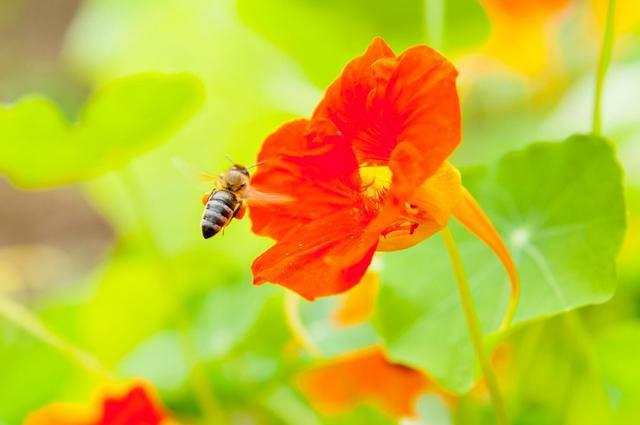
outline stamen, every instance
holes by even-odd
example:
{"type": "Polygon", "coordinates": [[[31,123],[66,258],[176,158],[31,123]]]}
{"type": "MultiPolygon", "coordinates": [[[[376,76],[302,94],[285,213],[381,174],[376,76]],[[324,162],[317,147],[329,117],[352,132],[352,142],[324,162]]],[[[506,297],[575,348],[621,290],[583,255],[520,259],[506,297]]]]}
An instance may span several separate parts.
{"type": "Polygon", "coordinates": [[[364,166],[359,169],[359,172],[362,183],[362,190],[365,196],[373,199],[380,200],[388,190],[391,184],[392,178],[392,173],[389,167],[385,166],[364,166]]]}

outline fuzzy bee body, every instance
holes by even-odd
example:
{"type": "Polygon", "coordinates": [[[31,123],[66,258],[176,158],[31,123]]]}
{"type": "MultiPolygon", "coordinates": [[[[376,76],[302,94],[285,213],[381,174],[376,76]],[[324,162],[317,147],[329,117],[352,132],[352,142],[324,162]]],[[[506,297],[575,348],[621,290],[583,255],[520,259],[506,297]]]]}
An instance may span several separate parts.
{"type": "Polygon", "coordinates": [[[203,200],[205,204],[205,208],[201,222],[201,228],[203,237],[207,239],[219,233],[223,228],[229,224],[234,217],[240,218],[244,213],[244,206],[243,201],[249,186],[250,175],[247,168],[235,163],[232,167],[221,175],[216,186],[209,192],[203,200]]]}
{"type": "Polygon", "coordinates": [[[223,189],[213,192],[207,201],[201,222],[202,233],[204,238],[208,239],[216,234],[231,221],[241,204],[236,195],[232,192],[223,189]]]}

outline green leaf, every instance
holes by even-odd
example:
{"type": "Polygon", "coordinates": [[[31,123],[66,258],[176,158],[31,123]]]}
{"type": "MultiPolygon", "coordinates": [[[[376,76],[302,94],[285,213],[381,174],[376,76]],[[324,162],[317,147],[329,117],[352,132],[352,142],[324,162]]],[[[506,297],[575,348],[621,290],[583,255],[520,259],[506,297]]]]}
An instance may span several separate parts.
{"type": "Polygon", "coordinates": [[[27,188],[38,188],[73,183],[97,176],[120,166],[164,141],[193,115],[202,102],[203,88],[199,80],[188,74],[142,73],[112,81],[97,91],[87,103],[77,122],[69,123],[54,103],[43,97],[29,96],[12,105],[0,107],[0,173],[5,174],[16,185],[27,188]]]}
{"type": "MultiPolygon", "coordinates": [[[[315,0],[276,0],[267,2],[258,0],[242,0],[238,2],[239,16],[250,27],[289,53],[303,68],[314,83],[324,86],[334,79],[349,60],[362,53],[375,36],[381,36],[399,50],[425,41],[425,2],[421,0],[400,0],[393,2],[378,0],[364,0],[350,1],[332,0],[319,2],[315,0]]],[[[481,43],[489,31],[488,22],[480,5],[474,0],[462,0],[448,4],[445,9],[444,36],[444,48],[459,49],[474,43],[481,43]]]]}
{"type": "Polygon", "coordinates": [[[220,359],[229,354],[234,347],[251,331],[264,307],[267,300],[277,292],[275,288],[263,287],[255,287],[249,284],[249,276],[234,285],[222,285],[211,290],[205,297],[194,321],[194,327],[195,339],[202,357],[208,359],[220,359]]]}
{"type": "MultiPolygon", "coordinates": [[[[610,145],[602,139],[586,136],[574,136],[561,143],[536,143],[523,150],[507,154],[494,165],[463,170],[463,182],[493,221],[516,261],[522,282],[522,296],[514,322],[520,322],[571,310],[580,306],[604,302],[612,296],[615,288],[614,260],[620,248],[625,228],[625,211],[621,180],[621,170],[610,145]]],[[[449,261],[441,239],[436,236],[414,248],[385,255],[376,326],[392,358],[427,371],[443,385],[457,392],[468,391],[474,380],[474,357],[449,261]]],[[[504,314],[509,294],[506,276],[495,256],[479,241],[455,223],[452,227],[460,249],[480,319],[486,332],[496,331],[504,314]]]]}

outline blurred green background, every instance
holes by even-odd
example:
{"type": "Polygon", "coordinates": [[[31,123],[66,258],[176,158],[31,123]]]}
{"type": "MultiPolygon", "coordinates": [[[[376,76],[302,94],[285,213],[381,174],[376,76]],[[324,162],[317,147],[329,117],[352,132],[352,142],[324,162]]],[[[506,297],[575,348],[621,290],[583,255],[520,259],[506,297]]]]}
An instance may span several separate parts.
{"type": "MultiPolygon", "coordinates": [[[[225,154],[243,164],[253,164],[263,138],[287,119],[309,115],[324,90],[350,59],[362,53],[374,36],[382,36],[397,53],[412,45],[427,43],[444,53],[460,70],[459,87],[463,109],[464,141],[452,160],[458,166],[492,163],[505,153],[536,141],[555,141],[590,131],[595,72],[606,8],[605,0],[397,0],[393,2],[378,0],[0,0],[0,103],[0,207],[0,293],[29,307],[50,327],[124,377],[143,377],[154,383],[167,407],[186,423],[205,423],[192,384],[203,378],[229,424],[398,424],[373,405],[362,405],[343,415],[327,415],[314,410],[295,385],[296,374],[315,363],[294,344],[284,318],[281,287],[251,285],[250,263],[270,242],[251,234],[249,220],[235,221],[223,237],[202,241],[199,230],[201,184],[179,173],[171,159],[179,158],[213,174],[229,166],[225,154]]],[[[627,227],[615,282],[598,296],[572,305],[596,304],[564,314],[524,321],[503,341],[511,354],[498,370],[513,424],[640,424],[640,200],[640,7],[636,0],[618,0],[615,53],[605,86],[603,132],[613,143],[624,170],[627,227]]],[[[29,412],[57,400],[86,401],[97,384],[60,353],[7,321],[0,321],[0,425],[20,424],[29,412]]],[[[328,357],[377,343],[382,324],[335,330],[329,318],[336,300],[329,299],[303,305],[303,318],[317,344],[328,357]]],[[[492,424],[491,407],[485,393],[462,395],[451,408],[430,393],[418,400],[419,418],[403,419],[401,424],[492,424]]],[[[409,251],[391,259],[406,268],[413,251],[409,251]]],[[[574,155],[575,167],[591,159],[574,155]]],[[[588,199],[593,191],[576,192],[588,199]]]]}

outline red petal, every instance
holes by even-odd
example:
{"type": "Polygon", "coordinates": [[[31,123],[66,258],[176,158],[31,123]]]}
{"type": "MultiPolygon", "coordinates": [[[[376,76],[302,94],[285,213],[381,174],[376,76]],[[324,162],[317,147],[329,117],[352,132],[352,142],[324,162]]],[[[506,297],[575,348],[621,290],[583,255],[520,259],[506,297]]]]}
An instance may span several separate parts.
{"type": "Polygon", "coordinates": [[[419,46],[407,50],[399,57],[398,64],[390,78],[386,89],[382,111],[387,120],[398,123],[399,132],[394,136],[397,144],[393,151],[389,163],[394,175],[393,186],[396,191],[409,193],[435,172],[457,147],[461,139],[461,121],[459,101],[455,81],[457,72],[451,63],[428,46],[419,46]]]}
{"type": "Polygon", "coordinates": [[[355,157],[347,144],[339,142],[339,137],[335,135],[335,129],[330,122],[315,122],[312,127],[307,120],[297,120],[284,125],[266,139],[258,158],[260,164],[251,181],[253,187],[260,192],[284,195],[291,201],[286,203],[252,205],[249,210],[255,233],[280,239],[294,227],[331,214],[340,209],[356,204],[360,198],[360,184],[355,157]]]}
{"type": "Polygon", "coordinates": [[[390,363],[378,348],[371,349],[342,358],[303,373],[299,379],[299,387],[315,405],[318,410],[327,414],[336,414],[345,412],[364,402],[374,402],[392,416],[397,418],[414,415],[414,407],[417,397],[428,389],[429,383],[426,377],[419,372],[404,366],[390,363]]]}
{"type": "Polygon", "coordinates": [[[352,145],[360,164],[389,164],[394,174],[395,191],[399,194],[408,194],[434,172],[459,144],[461,136],[460,108],[455,82],[457,72],[451,63],[432,49],[425,46],[412,47],[396,58],[383,41],[377,38],[363,56],[351,62],[337,81],[331,85],[314,114],[313,119],[328,119],[334,122],[339,131],[352,145]]]}
{"type": "Polygon", "coordinates": [[[323,99],[319,104],[313,114],[313,119],[328,119],[335,123],[341,133],[350,138],[354,137],[361,131],[369,127],[369,119],[366,108],[368,96],[373,87],[372,74],[372,64],[382,58],[395,58],[395,54],[381,38],[375,38],[365,53],[349,62],[338,79],[329,86],[323,99]]]}
{"type": "Polygon", "coordinates": [[[284,286],[311,300],[317,297],[331,295],[344,292],[358,283],[369,265],[380,234],[367,228],[368,218],[357,208],[348,208],[317,219],[305,225],[296,227],[288,233],[272,247],[256,259],[252,266],[255,284],[270,282],[284,286]]]}
{"type": "Polygon", "coordinates": [[[102,416],[97,425],[127,425],[131,424],[150,425],[160,425],[167,416],[153,397],[144,386],[138,385],[133,387],[125,394],[121,396],[109,397],[104,400],[102,416]]]}
{"type": "Polygon", "coordinates": [[[25,421],[25,425],[154,425],[161,424],[170,417],[164,410],[155,395],[152,388],[143,382],[129,382],[123,387],[119,386],[101,389],[102,394],[100,403],[93,403],[91,406],[59,403],[46,406],[31,414],[25,421]]]}

